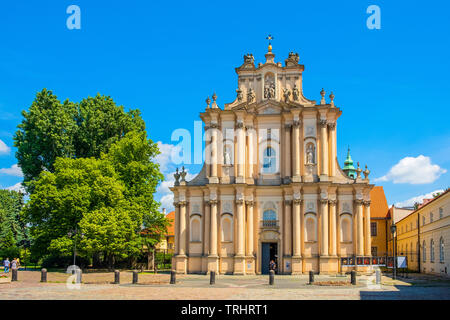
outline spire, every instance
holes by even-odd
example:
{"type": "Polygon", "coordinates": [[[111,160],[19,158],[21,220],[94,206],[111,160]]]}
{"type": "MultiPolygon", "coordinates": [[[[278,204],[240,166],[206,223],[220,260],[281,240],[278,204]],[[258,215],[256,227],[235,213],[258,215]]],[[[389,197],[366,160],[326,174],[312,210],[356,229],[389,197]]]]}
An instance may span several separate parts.
{"type": "Polygon", "coordinates": [[[348,151],[346,160],[344,162],[344,166],[343,170],[347,175],[348,176],[354,179],[356,178],[356,170],[353,164],[353,161],[350,154],[350,149],[348,146],[348,151]]]}
{"type": "Polygon", "coordinates": [[[274,38],[273,36],[269,34],[266,38],[269,42],[268,48],[268,52],[265,54],[266,60],[265,64],[270,63],[275,63],[274,60],[275,55],[272,52],[272,47],[271,42],[274,38]]]}

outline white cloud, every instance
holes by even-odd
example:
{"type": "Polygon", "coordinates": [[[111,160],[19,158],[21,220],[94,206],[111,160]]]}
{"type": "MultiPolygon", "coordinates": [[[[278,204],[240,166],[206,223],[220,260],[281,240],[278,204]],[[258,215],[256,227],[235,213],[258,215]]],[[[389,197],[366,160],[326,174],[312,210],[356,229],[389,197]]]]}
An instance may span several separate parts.
{"type": "Polygon", "coordinates": [[[160,165],[160,170],[163,172],[169,170],[169,166],[174,164],[172,160],[174,156],[175,155],[179,153],[181,149],[181,146],[177,146],[170,144],[165,144],[158,140],[157,144],[159,149],[161,153],[155,158],[156,162],[160,165]]]}
{"type": "Polygon", "coordinates": [[[9,154],[11,149],[1,140],[0,141],[0,154],[9,154]]]}
{"type": "Polygon", "coordinates": [[[24,187],[23,189],[22,182],[21,184],[20,182],[12,186],[5,188],[7,190],[13,191],[20,192],[24,194],[26,193],[24,187]]]}
{"type": "Polygon", "coordinates": [[[440,192],[441,192],[445,191],[441,189],[440,190],[436,190],[426,194],[421,195],[402,201],[395,203],[395,206],[398,207],[410,207],[414,206],[414,203],[422,203],[424,198],[425,199],[433,198],[433,194],[440,192]]]}
{"type": "Polygon", "coordinates": [[[391,181],[394,183],[425,184],[434,182],[443,174],[447,172],[447,170],[442,168],[438,165],[431,163],[430,157],[420,155],[417,157],[405,157],[392,167],[387,174],[379,178],[375,179],[375,181],[391,181]]]}
{"type": "Polygon", "coordinates": [[[0,170],[0,174],[4,174],[12,176],[21,177],[23,177],[23,174],[21,168],[20,169],[16,163],[9,168],[1,168],[0,170]]]}

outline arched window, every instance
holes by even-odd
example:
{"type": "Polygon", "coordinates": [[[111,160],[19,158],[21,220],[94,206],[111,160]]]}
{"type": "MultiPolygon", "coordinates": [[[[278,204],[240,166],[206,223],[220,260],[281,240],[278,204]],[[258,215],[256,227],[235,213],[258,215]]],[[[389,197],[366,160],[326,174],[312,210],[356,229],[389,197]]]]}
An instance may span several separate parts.
{"type": "Polygon", "coordinates": [[[269,147],[264,150],[263,159],[263,173],[275,173],[277,168],[276,167],[277,163],[276,162],[276,154],[275,150],[271,147],[269,147]]]}
{"type": "Polygon", "coordinates": [[[430,244],[430,261],[433,262],[434,262],[434,241],[435,240],[431,239],[430,244]]]}
{"type": "Polygon", "coordinates": [[[423,242],[423,262],[427,261],[426,260],[426,244],[424,240],[423,242]]]}
{"type": "Polygon", "coordinates": [[[341,241],[343,242],[347,242],[352,241],[352,220],[351,215],[347,214],[343,214],[342,216],[341,214],[341,241]]]}
{"type": "Polygon", "coordinates": [[[276,224],[277,216],[275,211],[271,209],[267,210],[266,209],[263,213],[263,226],[266,227],[271,227],[276,226],[276,224]]]}
{"type": "Polygon", "coordinates": [[[316,241],[317,225],[316,220],[316,216],[313,214],[306,214],[305,217],[305,240],[308,241],[316,241]]]}
{"type": "Polygon", "coordinates": [[[430,223],[434,222],[433,221],[433,214],[434,213],[430,212],[430,223]]]}
{"type": "Polygon", "coordinates": [[[190,241],[193,242],[200,242],[201,240],[201,219],[199,215],[195,215],[191,217],[190,226],[190,241]]]}
{"type": "Polygon", "coordinates": [[[229,242],[233,241],[233,223],[232,216],[227,214],[225,215],[223,215],[221,223],[222,229],[222,241],[225,242],[229,242]]]}
{"type": "Polygon", "coordinates": [[[440,258],[440,262],[443,263],[444,261],[444,240],[441,236],[439,246],[440,258]]]}

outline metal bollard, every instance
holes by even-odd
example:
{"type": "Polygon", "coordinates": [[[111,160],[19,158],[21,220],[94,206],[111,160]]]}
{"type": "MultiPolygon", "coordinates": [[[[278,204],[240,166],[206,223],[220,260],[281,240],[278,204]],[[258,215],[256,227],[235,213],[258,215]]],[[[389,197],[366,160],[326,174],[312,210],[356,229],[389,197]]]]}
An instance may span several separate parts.
{"type": "Polygon", "coordinates": [[[170,284],[176,284],[176,273],[175,271],[171,271],[170,282],[170,284]]]}
{"type": "Polygon", "coordinates": [[[313,284],[314,282],[314,273],[313,271],[309,271],[309,284],[313,284]]]}
{"type": "Polygon", "coordinates": [[[211,271],[210,274],[210,285],[216,284],[215,283],[215,271],[211,271]]]}
{"type": "Polygon", "coordinates": [[[381,282],[381,272],[380,270],[376,270],[376,284],[380,284],[381,282]]]}
{"type": "Polygon", "coordinates": [[[11,281],[18,281],[18,269],[12,269],[12,277],[11,281]]]}
{"type": "Polygon", "coordinates": [[[351,272],[351,283],[352,285],[356,285],[356,272],[357,271],[353,270],[351,272]]]}
{"type": "Polygon", "coordinates": [[[274,283],[274,274],[275,274],[274,270],[270,270],[269,273],[269,285],[273,285],[274,283]]]}
{"type": "Polygon", "coordinates": [[[138,283],[138,272],[139,271],[135,270],[133,272],[133,281],[132,279],[133,282],[131,283],[136,284],[138,283]]]}
{"type": "Polygon", "coordinates": [[[120,272],[119,270],[115,270],[114,273],[114,284],[120,284],[120,272]]]}
{"type": "Polygon", "coordinates": [[[47,282],[47,269],[43,268],[41,271],[41,282],[47,282]]]}

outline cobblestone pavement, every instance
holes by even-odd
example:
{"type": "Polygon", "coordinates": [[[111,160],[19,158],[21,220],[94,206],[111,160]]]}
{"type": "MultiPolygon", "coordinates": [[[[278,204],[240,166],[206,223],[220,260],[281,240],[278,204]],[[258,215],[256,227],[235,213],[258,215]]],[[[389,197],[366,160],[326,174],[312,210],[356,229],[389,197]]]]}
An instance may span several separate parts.
{"type": "Polygon", "coordinates": [[[177,284],[169,285],[169,274],[139,274],[139,284],[132,285],[132,272],[121,272],[121,284],[117,285],[112,284],[114,277],[113,273],[84,273],[82,278],[83,282],[79,289],[69,289],[65,283],[70,274],[54,272],[48,272],[48,283],[40,283],[40,272],[32,271],[19,271],[19,282],[0,283],[0,296],[2,300],[33,299],[83,299],[92,300],[99,299],[103,300],[126,299],[174,299],[193,300],[200,299],[205,300],[212,299],[219,300],[236,299],[265,300],[275,299],[286,300],[317,299],[321,300],[398,299],[412,299],[416,300],[431,299],[450,300],[450,279],[419,275],[412,275],[408,279],[402,278],[395,281],[383,275],[381,285],[376,286],[374,276],[359,276],[357,286],[349,285],[349,277],[335,276],[315,276],[315,282],[325,284],[340,282],[345,285],[338,286],[320,285],[308,285],[308,276],[287,276],[277,275],[273,286],[268,285],[268,276],[239,276],[217,275],[216,284],[211,286],[209,282],[209,276],[201,275],[177,275],[177,284]]]}

